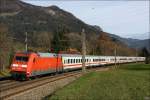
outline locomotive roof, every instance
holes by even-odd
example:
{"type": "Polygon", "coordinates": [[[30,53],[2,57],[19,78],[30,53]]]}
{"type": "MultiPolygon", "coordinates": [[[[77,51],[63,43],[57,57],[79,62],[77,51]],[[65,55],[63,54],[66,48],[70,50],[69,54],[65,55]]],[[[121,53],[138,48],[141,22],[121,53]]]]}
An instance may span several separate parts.
{"type": "MultiPolygon", "coordinates": [[[[52,53],[48,53],[38,52],[37,54],[41,57],[54,57],[58,56],[67,57],[82,57],[82,55],[78,54],[60,54],[52,53]]],[[[86,55],[86,57],[102,57],[111,58],[115,56],[103,56],[98,55],[100,56],[96,55],[86,55]]],[[[121,57],[125,58],[123,57],[132,58],[131,56],[130,56],[116,56],[117,57],[121,58],[119,57],[123,58],[121,57]]]]}
{"type": "Polygon", "coordinates": [[[38,52],[37,54],[41,57],[54,57],[58,55],[55,53],[46,53],[38,52]]]}

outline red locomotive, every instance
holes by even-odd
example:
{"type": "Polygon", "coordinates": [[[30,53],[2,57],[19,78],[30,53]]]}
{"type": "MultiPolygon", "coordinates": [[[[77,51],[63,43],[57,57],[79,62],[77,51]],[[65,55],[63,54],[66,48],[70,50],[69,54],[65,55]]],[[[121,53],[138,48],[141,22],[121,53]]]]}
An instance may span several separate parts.
{"type": "Polygon", "coordinates": [[[18,79],[25,79],[30,77],[44,74],[57,72],[58,71],[62,71],[62,61],[61,57],[60,57],[53,53],[16,53],[14,57],[13,61],[11,65],[11,73],[13,78],[18,79]]]}

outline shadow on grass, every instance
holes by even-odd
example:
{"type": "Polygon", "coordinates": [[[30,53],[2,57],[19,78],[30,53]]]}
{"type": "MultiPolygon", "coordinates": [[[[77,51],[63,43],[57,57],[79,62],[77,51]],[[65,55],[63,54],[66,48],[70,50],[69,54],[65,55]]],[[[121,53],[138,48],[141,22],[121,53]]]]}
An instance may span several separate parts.
{"type": "Polygon", "coordinates": [[[150,71],[150,66],[134,66],[130,67],[126,66],[128,67],[123,67],[119,69],[128,70],[132,70],[135,71],[133,70],[138,71],[150,71]]]}
{"type": "Polygon", "coordinates": [[[129,70],[142,71],[150,71],[150,68],[120,68],[122,69],[129,70]]]}

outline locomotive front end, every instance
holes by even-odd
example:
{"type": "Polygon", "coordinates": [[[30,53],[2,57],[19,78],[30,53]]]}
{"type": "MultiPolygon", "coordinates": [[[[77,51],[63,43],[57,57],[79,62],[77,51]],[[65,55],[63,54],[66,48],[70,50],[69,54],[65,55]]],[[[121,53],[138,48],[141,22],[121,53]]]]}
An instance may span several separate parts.
{"type": "Polygon", "coordinates": [[[29,64],[29,59],[30,55],[25,53],[16,53],[13,59],[13,61],[11,65],[11,74],[14,79],[25,80],[26,80],[26,79],[28,75],[28,73],[27,69],[29,64]]]}

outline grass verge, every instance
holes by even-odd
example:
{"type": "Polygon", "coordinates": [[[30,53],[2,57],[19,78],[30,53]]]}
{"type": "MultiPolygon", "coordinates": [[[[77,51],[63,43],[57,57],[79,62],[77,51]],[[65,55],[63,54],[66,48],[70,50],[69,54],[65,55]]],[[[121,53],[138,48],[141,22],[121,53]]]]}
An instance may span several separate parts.
{"type": "Polygon", "coordinates": [[[4,69],[6,70],[0,71],[0,77],[5,77],[10,76],[10,70],[8,69],[4,69]]]}

